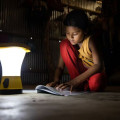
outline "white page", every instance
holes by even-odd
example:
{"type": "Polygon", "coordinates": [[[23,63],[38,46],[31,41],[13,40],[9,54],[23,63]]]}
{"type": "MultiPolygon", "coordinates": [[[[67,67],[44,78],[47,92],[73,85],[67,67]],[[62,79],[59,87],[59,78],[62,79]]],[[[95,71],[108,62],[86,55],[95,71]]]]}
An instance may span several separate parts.
{"type": "Polygon", "coordinates": [[[68,88],[63,90],[59,90],[59,91],[54,88],[55,87],[50,87],[42,85],[38,85],[35,89],[36,89],[38,93],[44,93],[44,92],[56,95],[68,96],[71,95],[78,95],[82,93],[84,92],[71,91],[73,92],[71,92],[68,88]]]}

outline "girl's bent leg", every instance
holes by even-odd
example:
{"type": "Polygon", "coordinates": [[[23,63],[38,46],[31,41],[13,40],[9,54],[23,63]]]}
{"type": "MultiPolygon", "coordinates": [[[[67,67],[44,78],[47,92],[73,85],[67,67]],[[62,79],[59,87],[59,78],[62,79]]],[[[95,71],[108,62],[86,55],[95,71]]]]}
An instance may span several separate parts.
{"type": "Polygon", "coordinates": [[[90,91],[95,91],[95,92],[99,91],[103,91],[106,86],[106,83],[107,79],[105,73],[96,73],[96,74],[90,77],[88,81],[90,91]]]}

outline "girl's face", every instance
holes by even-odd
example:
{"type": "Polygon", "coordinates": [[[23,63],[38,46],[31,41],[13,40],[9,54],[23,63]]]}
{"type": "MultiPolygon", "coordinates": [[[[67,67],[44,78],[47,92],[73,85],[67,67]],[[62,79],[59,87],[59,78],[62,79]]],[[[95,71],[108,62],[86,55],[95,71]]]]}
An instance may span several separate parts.
{"type": "Polygon", "coordinates": [[[83,30],[82,30],[79,28],[71,26],[66,26],[66,36],[68,40],[69,40],[72,45],[74,45],[78,44],[82,42],[84,37],[84,33],[83,30]]]}

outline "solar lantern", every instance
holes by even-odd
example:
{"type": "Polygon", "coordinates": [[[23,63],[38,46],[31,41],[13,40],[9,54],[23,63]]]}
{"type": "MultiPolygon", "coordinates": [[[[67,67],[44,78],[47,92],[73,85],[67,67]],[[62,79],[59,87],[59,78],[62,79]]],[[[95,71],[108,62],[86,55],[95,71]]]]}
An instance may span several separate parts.
{"type": "Polygon", "coordinates": [[[2,69],[2,77],[0,81],[0,93],[6,94],[7,92],[7,94],[12,93],[22,93],[22,89],[23,89],[22,85],[21,76],[21,68],[23,61],[24,58],[26,53],[29,52],[30,52],[30,48],[26,45],[18,43],[1,43],[0,46],[0,58],[2,69]]]}

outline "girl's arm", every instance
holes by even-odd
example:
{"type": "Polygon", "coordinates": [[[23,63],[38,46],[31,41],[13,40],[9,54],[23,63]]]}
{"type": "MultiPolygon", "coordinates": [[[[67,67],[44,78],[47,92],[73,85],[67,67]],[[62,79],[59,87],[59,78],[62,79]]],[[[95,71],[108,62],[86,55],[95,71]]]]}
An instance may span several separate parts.
{"type": "Polygon", "coordinates": [[[54,82],[59,82],[61,76],[65,66],[64,62],[60,54],[58,65],[55,72],[54,78],[54,82]]]}
{"type": "Polygon", "coordinates": [[[63,60],[60,54],[58,65],[55,71],[54,80],[53,82],[47,84],[47,86],[52,86],[52,87],[56,86],[59,82],[60,78],[62,75],[62,73],[64,69],[65,65],[63,60]]]}
{"type": "Polygon", "coordinates": [[[88,68],[88,70],[87,70],[83,73],[78,76],[65,84],[62,84],[57,87],[58,90],[60,88],[63,89],[65,88],[68,87],[68,85],[73,87],[74,88],[78,86],[79,86],[79,84],[83,82],[88,78],[94,74],[102,71],[103,69],[103,64],[101,55],[99,50],[94,41],[90,39],[89,43],[89,47],[92,53],[94,65],[88,68]]]}

